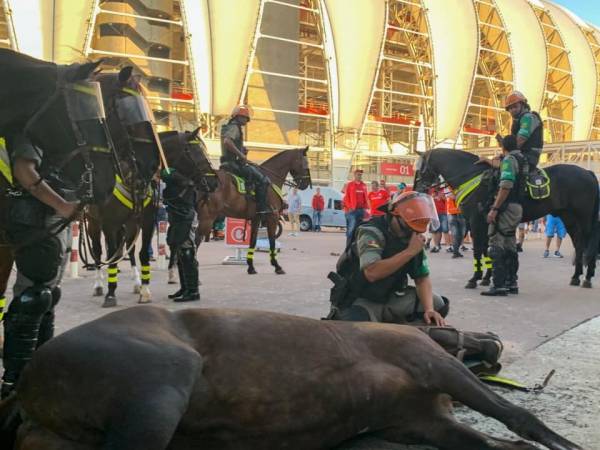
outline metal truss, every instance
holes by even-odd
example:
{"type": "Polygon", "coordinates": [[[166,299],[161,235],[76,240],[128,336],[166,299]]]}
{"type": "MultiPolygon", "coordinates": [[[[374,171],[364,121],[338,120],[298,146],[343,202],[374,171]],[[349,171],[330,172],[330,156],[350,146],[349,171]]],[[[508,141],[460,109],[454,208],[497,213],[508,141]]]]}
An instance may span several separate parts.
{"type": "Polygon", "coordinates": [[[597,79],[596,102],[595,100],[594,114],[590,136],[591,139],[596,139],[600,140],[600,43],[591,29],[582,29],[583,33],[584,33],[594,55],[596,66],[597,79]]]}
{"type": "Polygon", "coordinates": [[[10,5],[8,0],[0,0],[0,48],[9,48],[17,51],[17,42],[15,36],[10,5]]]}

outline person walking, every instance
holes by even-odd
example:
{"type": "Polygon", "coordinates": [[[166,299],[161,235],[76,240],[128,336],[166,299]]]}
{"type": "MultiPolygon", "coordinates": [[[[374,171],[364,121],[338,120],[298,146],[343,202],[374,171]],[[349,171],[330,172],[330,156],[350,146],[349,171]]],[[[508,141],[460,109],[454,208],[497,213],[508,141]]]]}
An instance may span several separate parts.
{"type": "Polygon", "coordinates": [[[447,208],[445,196],[441,189],[437,189],[432,194],[439,220],[434,229],[432,224],[429,230],[432,236],[433,246],[430,251],[432,253],[438,253],[441,249],[442,236],[444,236],[445,244],[449,240],[447,236],[448,231],[447,208]]]}
{"type": "Polygon", "coordinates": [[[548,214],[546,217],[546,225],[545,229],[546,239],[546,246],[543,255],[544,258],[548,258],[550,254],[550,250],[549,250],[553,237],[556,236],[556,249],[553,256],[559,258],[564,258],[560,251],[561,245],[563,240],[567,233],[565,225],[559,217],[548,214]]]}
{"type": "Polygon", "coordinates": [[[324,198],[320,192],[320,188],[318,186],[312,199],[313,217],[313,231],[317,232],[321,232],[321,219],[322,213],[325,205],[324,198]]]}
{"type": "Polygon", "coordinates": [[[367,188],[362,179],[363,170],[358,169],[354,171],[354,179],[346,184],[344,200],[344,205],[347,210],[346,215],[347,228],[346,233],[347,238],[346,242],[347,246],[351,241],[354,230],[362,221],[365,215],[368,205],[367,188]]]}
{"type": "Polygon", "coordinates": [[[371,216],[381,216],[385,214],[384,212],[378,209],[389,201],[389,195],[388,191],[380,187],[379,183],[376,181],[371,181],[371,190],[368,195],[371,216]]]}
{"type": "Polygon", "coordinates": [[[460,251],[466,232],[466,220],[460,209],[456,204],[454,194],[451,192],[446,195],[448,220],[450,232],[452,236],[452,245],[451,249],[452,253],[452,258],[460,258],[464,256],[460,251]]]}
{"type": "Polygon", "coordinates": [[[291,229],[289,236],[297,236],[297,232],[299,228],[299,218],[301,210],[301,199],[298,193],[297,188],[293,188],[291,193],[288,199],[288,216],[290,221],[291,229]]]}

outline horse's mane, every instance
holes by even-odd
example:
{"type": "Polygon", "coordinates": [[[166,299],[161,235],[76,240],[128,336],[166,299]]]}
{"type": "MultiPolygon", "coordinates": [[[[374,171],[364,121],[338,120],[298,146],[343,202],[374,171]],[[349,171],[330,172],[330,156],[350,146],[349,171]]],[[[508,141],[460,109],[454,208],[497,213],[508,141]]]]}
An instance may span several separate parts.
{"type": "Polygon", "coordinates": [[[12,127],[18,126],[24,115],[30,113],[40,106],[43,102],[54,90],[56,84],[57,66],[53,63],[36,59],[29,56],[6,49],[0,49],[0,135],[8,133],[12,127]]]}
{"type": "Polygon", "coordinates": [[[283,157],[291,152],[300,151],[300,150],[304,150],[304,148],[296,148],[292,149],[289,149],[277,152],[272,156],[270,157],[261,164],[262,165],[270,164],[277,161],[278,159],[283,157]]]}
{"type": "Polygon", "coordinates": [[[462,150],[443,148],[436,148],[426,152],[426,158],[431,166],[438,166],[438,173],[445,174],[447,179],[452,178],[477,175],[490,168],[485,164],[475,164],[478,159],[477,155],[462,150]]]}
{"type": "Polygon", "coordinates": [[[426,153],[436,154],[441,156],[446,155],[452,154],[454,158],[455,157],[461,158],[466,162],[470,162],[474,163],[479,158],[475,154],[461,150],[456,149],[442,148],[434,148],[426,153]]]}

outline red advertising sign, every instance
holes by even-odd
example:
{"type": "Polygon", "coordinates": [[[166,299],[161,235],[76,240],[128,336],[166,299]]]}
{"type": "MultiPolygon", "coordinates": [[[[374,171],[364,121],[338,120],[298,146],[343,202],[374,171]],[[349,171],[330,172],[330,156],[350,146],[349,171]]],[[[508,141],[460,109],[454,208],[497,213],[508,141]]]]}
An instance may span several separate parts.
{"type": "Polygon", "coordinates": [[[381,163],[380,170],[382,175],[410,176],[410,177],[414,176],[414,171],[413,164],[409,162],[405,162],[401,163],[381,163]]]}
{"type": "Polygon", "coordinates": [[[225,244],[229,246],[242,247],[249,247],[250,241],[250,236],[251,228],[250,221],[246,221],[245,219],[239,219],[226,217],[225,224],[225,244]]]}

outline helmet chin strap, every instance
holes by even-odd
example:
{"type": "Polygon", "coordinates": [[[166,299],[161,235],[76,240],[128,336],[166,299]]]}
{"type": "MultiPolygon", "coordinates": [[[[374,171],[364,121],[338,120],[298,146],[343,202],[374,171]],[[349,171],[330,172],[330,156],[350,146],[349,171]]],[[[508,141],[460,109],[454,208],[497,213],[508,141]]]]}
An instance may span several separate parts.
{"type": "Polygon", "coordinates": [[[394,234],[400,238],[410,236],[414,231],[398,216],[388,213],[388,220],[390,225],[390,229],[394,232],[394,234]],[[393,224],[394,218],[398,228],[394,228],[392,224],[393,224]]]}

